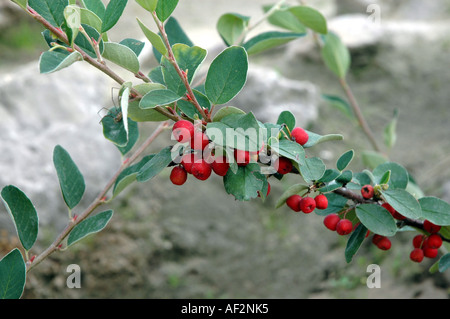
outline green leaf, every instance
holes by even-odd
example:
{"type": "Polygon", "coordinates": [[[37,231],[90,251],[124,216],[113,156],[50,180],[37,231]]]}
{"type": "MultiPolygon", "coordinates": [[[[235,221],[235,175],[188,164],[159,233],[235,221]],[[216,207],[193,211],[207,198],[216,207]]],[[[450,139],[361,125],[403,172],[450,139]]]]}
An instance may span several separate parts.
{"type": "Polygon", "coordinates": [[[304,163],[300,168],[300,172],[305,181],[307,182],[319,180],[324,174],[326,170],[326,166],[325,165],[321,159],[317,157],[310,157],[306,158],[304,163]]]}
{"type": "Polygon", "coordinates": [[[80,7],[73,5],[68,5],[64,10],[64,15],[67,26],[71,31],[71,46],[73,45],[73,41],[76,37],[78,34],[79,30],[81,26],[81,12],[80,7]]]}
{"type": "Polygon", "coordinates": [[[34,244],[37,238],[39,225],[37,212],[31,201],[21,190],[14,186],[10,185],[3,188],[1,192],[1,196],[4,203],[13,220],[19,238],[25,250],[29,250],[34,244]]]}
{"type": "Polygon", "coordinates": [[[181,70],[185,71],[187,75],[188,81],[191,85],[197,70],[206,58],[207,52],[206,50],[200,47],[196,46],[189,46],[185,44],[181,43],[177,43],[172,46],[173,53],[176,60],[181,70]]]}
{"type": "MultiPolygon", "coordinates": [[[[289,111],[282,111],[279,116],[277,120],[277,124],[280,125],[285,125],[290,132],[295,128],[296,120],[295,116],[289,111]]],[[[286,129],[285,130],[286,133],[289,137],[289,135],[286,129]]]]}
{"type": "Polygon", "coordinates": [[[236,44],[240,44],[242,43],[236,43],[240,40],[242,40],[242,35],[247,28],[250,17],[234,13],[226,13],[221,16],[218,20],[216,27],[219,34],[222,38],[226,45],[229,46],[236,44]]]}
{"type": "Polygon", "coordinates": [[[84,60],[82,56],[77,50],[71,53],[67,53],[54,51],[45,51],[41,56],[39,62],[39,68],[41,74],[46,74],[55,72],[67,67],[78,61],[84,60]]]}
{"type": "Polygon", "coordinates": [[[397,228],[395,220],[389,212],[384,208],[376,204],[361,204],[356,207],[356,214],[358,218],[364,226],[372,232],[379,235],[384,236],[393,236],[397,232],[397,228]]]}
{"type": "Polygon", "coordinates": [[[175,9],[178,3],[178,0],[161,0],[157,2],[156,10],[156,14],[158,18],[161,22],[163,22],[169,18],[175,9]]]}
{"type": "Polygon", "coordinates": [[[118,21],[122,15],[125,8],[127,4],[128,0],[110,0],[106,8],[103,18],[102,17],[103,22],[102,26],[101,33],[104,33],[111,29],[118,21]]]}
{"type": "Polygon", "coordinates": [[[270,144],[271,150],[276,153],[280,155],[281,157],[285,157],[290,159],[294,161],[299,165],[305,165],[306,162],[305,157],[305,151],[301,145],[293,141],[284,139],[274,142],[275,140],[271,138],[270,144]]]}
{"type": "Polygon", "coordinates": [[[351,182],[353,175],[352,171],[348,170],[344,170],[336,179],[336,182],[340,183],[344,185],[346,185],[351,182]]]}
{"type": "Polygon", "coordinates": [[[236,46],[231,46],[220,53],[212,62],[208,71],[205,84],[205,89],[206,95],[213,104],[223,104],[228,102],[240,92],[244,85],[247,79],[248,61],[247,53],[244,48],[236,46]]]}
{"type": "Polygon", "coordinates": [[[361,159],[364,165],[370,169],[373,169],[382,164],[388,161],[388,158],[384,155],[378,152],[374,151],[370,151],[364,150],[366,151],[361,151],[361,159]]]}
{"type": "Polygon", "coordinates": [[[11,0],[18,5],[23,9],[26,10],[27,8],[27,4],[28,0],[11,0]]]}
{"type": "Polygon", "coordinates": [[[223,177],[224,186],[227,193],[233,195],[236,200],[243,201],[247,201],[253,198],[258,197],[258,191],[262,191],[266,177],[262,174],[261,174],[259,165],[255,163],[251,163],[245,166],[239,166],[237,171],[235,174],[232,170],[228,170],[227,174],[223,177]]]}
{"type": "Polygon", "coordinates": [[[289,8],[289,12],[291,12],[302,24],[316,32],[323,34],[327,34],[328,30],[327,27],[327,23],[325,17],[318,11],[310,7],[304,6],[297,6],[289,8]]]}
{"type": "Polygon", "coordinates": [[[131,49],[136,55],[138,57],[142,51],[145,45],[145,43],[141,41],[131,38],[127,38],[123,40],[118,44],[124,45],[131,49]]]}
{"type": "Polygon", "coordinates": [[[152,154],[144,157],[138,163],[128,167],[121,172],[117,178],[114,185],[113,190],[113,194],[111,199],[114,198],[128,186],[132,183],[136,181],[136,178],[140,169],[155,156],[152,154]]]}
{"type": "Polygon", "coordinates": [[[124,118],[122,111],[118,108],[113,107],[109,110],[107,115],[103,117],[101,121],[103,128],[103,134],[105,138],[115,144],[119,149],[122,153],[132,146],[137,138],[139,133],[138,130],[138,126],[136,122],[127,117],[128,126],[129,134],[127,134],[127,130],[125,129],[124,118]]]}
{"type": "Polygon", "coordinates": [[[383,184],[382,181],[384,175],[387,171],[391,171],[388,185],[390,189],[395,188],[406,189],[409,179],[409,175],[406,169],[401,165],[397,163],[393,162],[384,162],[376,167],[373,171],[374,183],[379,184],[383,184]]]}
{"type": "Polygon", "coordinates": [[[92,11],[89,10],[85,8],[80,8],[80,11],[81,23],[93,27],[97,32],[101,32],[102,21],[100,17],[92,11]]]}
{"type": "Polygon", "coordinates": [[[345,100],[340,97],[332,95],[326,94],[322,94],[321,97],[326,101],[333,107],[339,110],[340,111],[350,119],[355,121],[355,117],[352,109],[349,103],[345,100]]]}
{"type": "Polygon", "coordinates": [[[284,205],[286,201],[290,196],[298,194],[304,195],[302,194],[307,191],[309,187],[308,185],[300,184],[295,184],[291,186],[285,191],[283,193],[277,201],[275,207],[275,208],[279,208],[284,205]]]}
{"type": "Polygon", "coordinates": [[[53,156],[53,162],[56,170],[64,200],[67,206],[71,209],[73,208],[80,202],[85,190],[85,182],[83,176],[74,162],[67,151],[62,147],[60,145],[56,145],[54,149],[53,156]]]}
{"type": "Polygon", "coordinates": [[[325,196],[327,197],[328,201],[328,206],[326,209],[322,210],[315,210],[315,213],[320,216],[327,216],[327,215],[340,212],[346,205],[348,201],[348,199],[340,195],[333,193],[326,193],[325,196]]]}
{"type": "Polygon", "coordinates": [[[422,218],[422,212],[421,207],[419,203],[415,198],[415,197],[405,190],[401,189],[389,189],[381,192],[382,196],[397,212],[406,217],[414,219],[418,219],[422,218]]]}
{"type": "Polygon", "coordinates": [[[172,150],[171,152],[172,147],[168,146],[155,155],[152,159],[142,166],[138,173],[137,177],[137,181],[142,182],[148,181],[157,175],[172,162],[172,150]]]}
{"type": "Polygon", "coordinates": [[[23,293],[26,280],[26,266],[21,253],[16,247],[0,260],[0,299],[20,299],[23,293]]]}
{"type": "MultiPolygon", "coordinates": [[[[282,7],[281,9],[277,10],[270,15],[267,20],[270,24],[298,33],[306,33],[306,29],[304,25],[299,21],[293,13],[288,10],[288,8],[282,7]]],[[[266,14],[274,5],[267,5],[262,7],[266,14]]]]}
{"type": "MultiPolygon", "coordinates": [[[[178,110],[182,112],[187,116],[192,119],[201,118],[201,115],[197,109],[191,102],[184,100],[178,100],[177,102],[177,106],[178,110]]],[[[211,109],[211,104],[210,102],[205,95],[200,92],[196,90],[193,90],[194,95],[202,108],[205,108],[209,110],[211,109]]]]}
{"type": "Polygon", "coordinates": [[[349,164],[353,158],[354,156],[354,150],[350,150],[341,155],[341,156],[337,161],[337,168],[339,171],[343,171],[349,164]]]}
{"type": "Polygon", "coordinates": [[[273,31],[269,31],[258,35],[252,38],[245,42],[243,46],[247,50],[248,55],[252,55],[257,54],[270,49],[280,46],[289,42],[297,39],[300,37],[305,36],[305,33],[296,33],[273,31]]]}
{"type": "Polygon", "coordinates": [[[263,142],[262,140],[261,127],[252,112],[245,114],[232,114],[225,117],[219,122],[212,122],[207,124],[206,133],[211,140],[216,144],[220,146],[255,152],[260,150],[263,142]]]}
{"type": "Polygon", "coordinates": [[[379,185],[380,183],[380,185],[387,184],[389,182],[391,175],[391,171],[389,170],[388,171],[387,170],[381,178],[380,181],[379,185]]]}
{"type": "Polygon", "coordinates": [[[344,78],[349,70],[351,62],[350,54],[346,46],[342,42],[338,36],[331,32],[323,37],[325,42],[322,48],[321,54],[324,61],[327,66],[334,74],[340,78],[344,78]]]}
{"type": "MultiPolygon", "coordinates": [[[[150,12],[154,12],[155,11],[157,6],[158,0],[136,0],[137,3],[145,9],[150,12]]],[[[165,0],[161,0],[163,1],[165,0]]]]}
{"type": "MultiPolygon", "coordinates": [[[[97,54],[91,43],[83,34],[79,33],[75,40],[75,44],[80,47],[83,51],[91,57],[95,59],[97,59],[97,54]]],[[[86,25],[82,24],[82,26],[86,32],[89,37],[95,39],[99,39],[100,35],[96,29],[88,25],[86,25]]],[[[101,39],[98,45],[100,55],[101,54],[103,53],[104,49],[104,43],[101,39]]]]}
{"type": "Polygon", "coordinates": [[[326,169],[325,173],[324,174],[318,181],[318,182],[327,183],[332,181],[339,177],[341,174],[341,172],[335,169],[326,169]]]}
{"type": "Polygon", "coordinates": [[[360,224],[351,234],[348,240],[345,250],[345,258],[347,263],[350,263],[352,260],[354,255],[356,254],[365,238],[365,236],[367,232],[367,228],[362,224],[360,224]]]}
{"type": "Polygon", "coordinates": [[[108,210],[99,213],[93,216],[91,216],[82,221],[77,225],[73,228],[68,237],[67,243],[67,247],[71,246],[82,239],[91,234],[96,233],[104,229],[114,214],[112,210],[108,210]]]}
{"type": "MultiPolygon", "coordinates": [[[[154,122],[158,122],[163,121],[169,119],[154,109],[143,109],[139,107],[140,101],[136,100],[129,103],[128,111],[128,115],[130,119],[136,122],[148,122],[146,121],[154,122]]],[[[156,83],[143,83],[132,87],[142,95],[146,94],[152,90],[165,89],[163,85],[156,83]]]]}
{"type": "MultiPolygon", "coordinates": [[[[169,43],[172,46],[176,44],[176,43],[180,43],[185,44],[189,46],[193,46],[192,42],[186,34],[178,22],[174,17],[170,17],[165,24],[165,29],[169,43]]],[[[154,48],[153,47],[153,52],[155,57],[157,61],[161,61],[161,54],[154,48]]]]}
{"type": "Polygon", "coordinates": [[[138,73],[140,69],[140,64],[138,59],[136,55],[133,50],[126,46],[118,43],[110,42],[106,42],[104,45],[104,51],[102,55],[105,59],[107,59],[116,64],[134,73],[138,73]]]}
{"type": "Polygon", "coordinates": [[[64,8],[69,5],[68,0],[29,0],[28,5],[33,9],[52,25],[55,27],[60,27],[65,20],[64,15],[64,8]]]}
{"type": "Polygon", "coordinates": [[[448,253],[446,254],[440,258],[439,263],[439,272],[443,272],[449,268],[450,268],[450,253],[448,253]]]}
{"type": "Polygon", "coordinates": [[[390,149],[393,147],[396,141],[397,137],[396,133],[396,129],[398,118],[398,114],[397,110],[395,110],[394,115],[392,119],[385,128],[383,132],[384,142],[386,146],[390,149]]]}
{"type": "Polygon", "coordinates": [[[423,197],[419,199],[419,203],[421,207],[422,211],[423,218],[428,220],[433,223],[437,225],[446,226],[450,226],[450,204],[446,202],[441,199],[434,197],[429,196],[427,197],[423,197]]]}
{"type": "Polygon", "coordinates": [[[163,55],[167,55],[167,49],[163,41],[160,36],[152,31],[143,24],[139,18],[137,18],[138,23],[142,31],[146,37],[157,51],[163,55]]]}
{"type": "Polygon", "coordinates": [[[343,135],[339,134],[334,134],[320,135],[316,133],[311,132],[307,130],[306,131],[309,136],[308,142],[304,145],[302,146],[305,148],[309,148],[314,146],[318,144],[330,141],[336,141],[343,140],[343,135]]]}
{"type": "MultiPolygon", "coordinates": [[[[105,6],[101,0],[81,0],[81,1],[85,7],[87,9],[93,12],[94,13],[101,19],[105,16],[105,12],[106,10],[105,6]]],[[[100,33],[101,29],[101,27],[99,30],[100,33]]]]}
{"type": "Polygon", "coordinates": [[[172,91],[167,89],[159,89],[157,90],[153,90],[147,93],[141,100],[139,106],[142,109],[154,108],[157,106],[161,106],[168,105],[182,98],[179,95],[172,91]]]}
{"type": "Polygon", "coordinates": [[[164,76],[163,75],[162,70],[162,66],[160,65],[151,70],[148,75],[148,77],[153,81],[151,82],[162,84],[165,86],[164,76]]]}
{"type": "Polygon", "coordinates": [[[229,115],[234,114],[240,114],[242,115],[246,113],[242,110],[236,107],[232,106],[225,106],[227,107],[223,107],[217,111],[213,117],[213,122],[219,122],[224,118],[229,115]]]}

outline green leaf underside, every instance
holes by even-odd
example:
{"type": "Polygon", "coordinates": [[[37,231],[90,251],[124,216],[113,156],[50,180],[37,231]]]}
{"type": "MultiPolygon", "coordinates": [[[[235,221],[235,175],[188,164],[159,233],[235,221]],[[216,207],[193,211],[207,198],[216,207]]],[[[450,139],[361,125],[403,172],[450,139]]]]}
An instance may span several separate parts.
{"type": "Polygon", "coordinates": [[[257,54],[262,52],[282,45],[306,35],[306,33],[293,33],[274,31],[269,31],[258,35],[248,40],[243,46],[247,50],[248,55],[252,55],[257,54]]]}
{"type": "Polygon", "coordinates": [[[102,26],[101,33],[104,33],[111,29],[118,21],[123,13],[124,10],[127,4],[128,0],[110,0],[106,8],[103,18],[102,17],[103,22],[102,26]]]}
{"type": "Polygon", "coordinates": [[[422,210],[423,218],[428,220],[433,223],[437,225],[446,226],[450,226],[450,204],[446,202],[441,199],[435,197],[427,196],[428,197],[423,197],[418,200],[422,210]]]}
{"type": "Polygon", "coordinates": [[[19,238],[25,250],[29,250],[34,244],[37,238],[39,225],[37,212],[31,201],[21,190],[14,186],[10,185],[3,188],[1,192],[1,196],[4,203],[13,220],[19,238]]]}
{"type": "Polygon", "coordinates": [[[206,95],[213,104],[223,104],[228,102],[240,92],[244,85],[247,79],[248,61],[247,53],[244,48],[237,46],[232,46],[221,52],[212,62],[208,71],[205,83],[205,91],[206,95]]]}
{"type": "Polygon", "coordinates": [[[64,200],[67,206],[71,209],[73,208],[80,202],[85,190],[85,182],[83,176],[69,154],[64,148],[59,145],[54,147],[53,157],[53,161],[57,174],[64,200]]]}
{"type": "Polygon", "coordinates": [[[20,253],[19,249],[15,248],[0,260],[0,299],[19,299],[22,295],[24,288],[26,280],[26,266],[21,253],[20,253]]]}
{"type": "Polygon", "coordinates": [[[213,118],[213,122],[219,122],[224,118],[229,115],[235,114],[239,114],[244,115],[245,113],[244,111],[236,107],[232,106],[226,106],[221,108],[214,114],[213,118]]]}
{"type": "Polygon", "coordinates": [[[69,5],[68,0],[29,0],[28,5],[38,13],[46,20],[55,27],[60,27],[65,20],[64,15],[64,11],[65,7],[69,5]]]}
{"type": "Polygon", "coordinates": [[[137,177],[137,182],[143,182],[147,181],[151,179],[157,175],[172,162],[172,158],[171,145],[161,150],[159,153],[158,153],[139,170],[137,177]]]}
{"type": "Polygon", "coordinates": [[[101,32],[102,21],[100,17],[92,11],[85,8],[80,8],[81,22],[83,24],[89,25],[93,27],[97,32],[101,32]]]}
{"type": "Polygon", "coordinates": [[[227,46],[230,46],[234,44],[241,44],[236,41],[240,40],[241,36],[245,30],[248,24],[250,18],[239,14],[231,13],[226,13],[221,16],[218,20],[216,27],[220,35],[224,41],[227,46]]]}
{"type": "Polygon", "coordinates": [[[104,45],[104,51],[102,55],[105,59],[107,59],[116,64],[134,73],[138,73],[140,69],[140,64],[136,54],[133,50],[126,46],[122,44],[111,42],[105,42],[104,45]]]}
{"type": "Polygon", "coordinates": [[[232,170],[228,170],[227,174],[225,175],[223,180],[225,189],[227,193],[233,195],[236,200],[243,201],[247,201],[253,198],[258,197],[258,191],[262,191],[266,178],[260,171],[260,166],[255,163],[251,163],[245,166],[239,166],[236,173],[232,172],[232,170]]]}
{"type": "MultiPolygon", "coordinates": [[[[128,115],[131,120],[138,122],[144,122],[148,121],[153,122],[158,122],[163,121],[168,119],[168,118],[152,108],[148,109],[143,109],[139,107],[140,101],[130,101],[128,109],[128,115]]],[[[166,88],[164,86],[158,83],[143,83],[135,86],[134,85],[134,89],[138,91],[141,95],[145,95],[152,90],[162,89],[166,88]]]]}
{"type": "Polygon", "coordinates": [[[155,156],[156,155],[152,154],[146,156],[136,164],[133,165],[127,168],[121,172],[116,181],[113,188],[113,198],[115,197],[127,187],[127,186],[136,181],[137,173],[138,175],[139,170],[155,156]]]}
{"type": "Polygon", "coordinates": [[[348,50],[342,42],[338,36],[332,33],[328,33],[324,38],[324,43],[321,54],[324,61],[327,66],[336,76],[340,78],[344,78],[349,70],[351,61],[350,54],[348,50]]]}
{"type": "Polygon", "coordinates": [[[98,232],[105,228],[108,223],[113,215],[113,210],[108,210],[99,213],[93,216],[89,217],[82,221],[77,225],[73,229],[68,236],[67,245],[68,247],[72,245],[81,240],[87,236],[98,232]]]}
{"type": "Polygon", "coordinates": [[[302,194],[308,190],[308,185],[302,184],[295,184],[291,186],[285,191],[283,193],[277,201],[276,206],[274,207],[279,208],[284,205],[287,199],[291,196],[297,194],[302,194]]]}
{"type": "Polygon", "coordinates": [[[360,224],[351,234],[348,240],[345,250],[345,254],[346,262],[349,263],[351,262],[355,254],[356,254],[365,238],[365,236],[367,232],[367,228],[362,224],[360,224]]]}
{"type": "Polygon", "coordinates": [[[305,148],[309,148],[314,146],[318,144],[330,141],[336,141],[343,140],[343,135],[339,134],[332,134],[322,135],[306,130],[305,130],[308,134],[309,137],[307,143],[302,146],[305,148]]]}
{"type": "Polygon", "coordinates": [[[40,74],[46,74],[58,71],[69,66],[78,61],[83,60],[82,55],[76,51],[71,53],[67,53],[52,51],[46,51],[41,55],[39,63],[40,74]]]}
{"type": "Polygon", "coordinates": [[[381,192],[383,197],[397,212],[406,217],[416,219],[420,219],[422,216],[422,212],[421,207],[419,203],[415,198],[415,197],[405,190],[401,189],[390,189],[381,192]]]}
{"type": "Polygon", "coordinates": [[[126,149],[127,145],[129,147],[129,142],[138,138],[135,136],[139,134],[138,129],[137,123],[129,118],[127,118],[129,135],[125,129],[123,116],[124,115],[120,116],[120,109],[115,107],[110,109],[107,115],[103,117],[101,121],[103,128],[103,133],[104,137],[116,145],[117,147],[126,149]]]}
{"type": "Polygon", "coordinates": [[[359,219],[364,226],[372,232],[384,236],[392,236],[396,234],[397,228],[395,220],[389,212],[384,208],[376,204],[362,204],[356,207],[356,214],[359,219]]]}
{"type": "Polygon", "coordinates": [[[158,90],[153,90],[147,93],[141,100],[138,106],[142,109],[154,108],[157,106],[163,106],[168,105],[182,98],[176,93],[170,90],[166,89],[156,89],[158,90]]]}
{"type": "Polygon", "coordinates": [[[165,55],[167,54],[167,49],[161,37],[156,33],[152,31],[143,23],[141,21],[138,17],[137,21],[143,33],[153,46],[153,48],[157,50],[160,54],[165,55]]]}

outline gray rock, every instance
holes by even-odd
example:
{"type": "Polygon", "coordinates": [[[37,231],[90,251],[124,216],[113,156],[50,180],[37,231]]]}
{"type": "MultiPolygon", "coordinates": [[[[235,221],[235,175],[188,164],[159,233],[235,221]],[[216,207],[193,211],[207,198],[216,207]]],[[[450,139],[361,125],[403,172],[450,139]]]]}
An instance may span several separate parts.
{"type": "MultiPolygon", "coordinates": [[[[0,78],[0,154],[0,187],[12,184],[24,191],[37,208],[41,226],[53,225],[58,229],[66,223],[67,213],[60,190],[56,172],[53,166],[53,149],[58,143],[67,150],[85,177],[86,191],[80,209],[98,192],[119,165],[120,154],[111,143],[103,137],[99,111],[104,107],[111,107],[110,92],[110,85],[105,76],[91,67],[80,62],[67,69],[48,75],[39,74],[38,63],[33,62],[10,73],[2,74],[0,78]]],[[[1,204],[0,211],[1,225],[12,225],[5,213],[5,208],[1,204]]],[[[74,213],[79,210],[76,206],[74,213]]]]}

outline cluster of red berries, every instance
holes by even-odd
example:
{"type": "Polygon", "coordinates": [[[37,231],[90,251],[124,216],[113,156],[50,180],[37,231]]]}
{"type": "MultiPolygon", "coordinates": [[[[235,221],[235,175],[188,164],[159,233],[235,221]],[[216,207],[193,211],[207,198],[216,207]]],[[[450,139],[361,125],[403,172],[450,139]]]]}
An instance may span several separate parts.
{"type": "Polygon", "coordinates": [[[443,242],[442,237],[438,233],[441,227],[432,223],[427,220],[425,220],[423,225],[424,229],[428,234],[424,235],[420,234],[415,236],[412,241],[414,247],[410,254],[410,258],[412,261],[420,263],[425,257],[430,258],[435,258],[438,254],[438,250],[441,246],[443,242]]]}
{"type": "Polygon", "coordinates": [[[297,212],[302,212],[306,214],[313,212],[316,208],[321,209],[326,209],[328,206],[328,199],[324,194],[320,194],[313,198],[307,196],[303,197],[297,194],[288,197],[286,201],[286,205],[294,211],[297,212]]]}
{"type": "Polygon", "coordinates": [[[209,178],[213,172],[220,176],[225,176],[229,168],[229,164],[224,155],[219,157],[212,155],[207,158],[208,159],[203,158],[203,151],[210,143],[208,136],[198,128],[197,130],[192,122],[185,120],[179,120],[174,125],[172,131],[173,136],[178,142],[183,143],[189,142],[192,152],[183,155],[179,165],[174,167],[171,172],[170,177],[171,182],[176,185],[183,185],[186,181],[189,173],[200,180],[205,180],[209,178]]]}

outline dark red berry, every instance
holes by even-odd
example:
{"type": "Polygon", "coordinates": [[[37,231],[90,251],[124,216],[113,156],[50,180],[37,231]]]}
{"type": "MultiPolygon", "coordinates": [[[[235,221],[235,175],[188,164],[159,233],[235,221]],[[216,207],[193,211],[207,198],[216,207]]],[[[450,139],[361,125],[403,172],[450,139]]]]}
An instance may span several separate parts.
{"type": "Polygon", "coordinates": [[[412,244],[413,242],[413,247],[416,248],[421,248],[424,241],[424,236],[419,234],[420,235],[416,235],[413,239],[412,244]]]}
{"type": "Polygon", "coordinates": [[[378,245],[378,243],[382,240],[384,236],[378,234],[374,234],[372,238],[372,243],[376,245],[378,245]]]}
{"type": "Polygon", "coordinates": [[[418,248],[415,248],[411,251],[410,255],[410,259],[415,262],[419,262],[418,263],[422,262],[422,261],[424,257],[424,251],[422,249],[418,248]]]}
{"type": "Polygon", "coordinates": [[[431,234],[428,238],[427,244],[429,248],[435,249],[440,248],[443,242],[442,237],[437,234],[431,234]]]}
{"type": "Polygon", "coordinates": [[[304,146],[302,145],[306,144],[309,138],[309,136],[307,132],[302,128],[301,127],[297,127],[292,130],[291,135],[294,141],[295,141],[301,145],[304,146]]]}
{"type": "Polygon", "coordinates": [[[436,225],[427,220],[425,220],[423,224],[424,230],[430,233],[431,234],[439,232],[442,226],[436,225]]]}
{"type": "Polygon", "coordinates": [[[205,161],[202,158],[201,160],[197,160],[192,166],[192,170],[191,168],[192,173],[197,179],[201,180],[205,180],[209,178],[211,174],[212,170],[210,165],[205,161]]]}
{"type": "Polygon", "coordinates": [[[351,221],[347,219],[341,219],[338,223],[336,227],[336,232],[340,235],[346,235],[352,232],[353,228],[353,225],[351,221]]]}
{"type": "Polygon", "coordinates": [[[302,197],[300,195],[296,194],[291,196],[286,200],[286,205],[296,212],[298,212],[301,210],[300,207],[300,202],[302,199],[302,197]]]}
{"type": "Polygon", "coordinates": [[[321,209],[326,209],[328,206],[328,201],[327,197],[323,194],[318,194],[314,199],[316,203],[316,208],[321,209]]]}
{"type": "Polygon", "coordinates": [[[388,237],[378,235],[380,237],[376,239],[375,240],[375,236],[378,236],[376,235],[374,235],[373,241],[377,242],[375,244],[379,249],[384,250],[389,250],[391,247],[391,242],[388,237]]]}
{"type": "Polygon", "coordinates": [[[336,227],[339,221],[340,221],[340,217],[337,214],[333,213],[328,215],[324,218],[323,222],[326,228],[330,229],[328,230],[336,231],[336,227]]]}
{"type": "Polygon", "coordinates": [[[178,185],[182,185],[186,182],[187,178],[187,173],[185,169],[181,166],[175,166],[172,170],[170,175],[170,179],[173,184],[178,185]]]}
{"type": "Polygon", "coordinates": [[[217,158],[215,157],[213,162],[211,163],[211,167],[212,169],[216,174],[220,176],[224,176],[227,174],[229,167],[229,163],[227,162],[227,158],[224,156],[217,158]]]}
{"type": "Polygon", "coordinates": [[[300,204],[300,208],[303,213],[308,214],[312,212],[316,208],[316,204],[315,200],[311,197],[305,197],[301,199],[300,204]]]}
{"type": "Polygon", "coordinates": [[[290,159],[284,157],[280,157],[276,159],[274,163],[274,167],[277,171],[279,173],[284,175],[289,173],[292,171],[293,165],[290,159]]]}
{"type": "Polygon", "coordinates": [[[185,120],[179,120],[173,125],[172,132],[174,138],[179,142],[183,143],[187,142],[191,140],[194,134],[195,129],[193,124],[189,121],[185,120]]]}
{"type": "Polygon", "coordinates": [[[438,253],[438,249],[436,248],[426,247],[428,248],[423,249],[424,256],[428,258],[433,258],[437,257],[438,253]]]}
{"type": "Polygon", "coordinates": [[[370,185],[364,185],[361,189],[361,193],[363,197],[363,198],[368,199],[372,198],[374,194],[374,190],[372,186],[370,185]]]}

